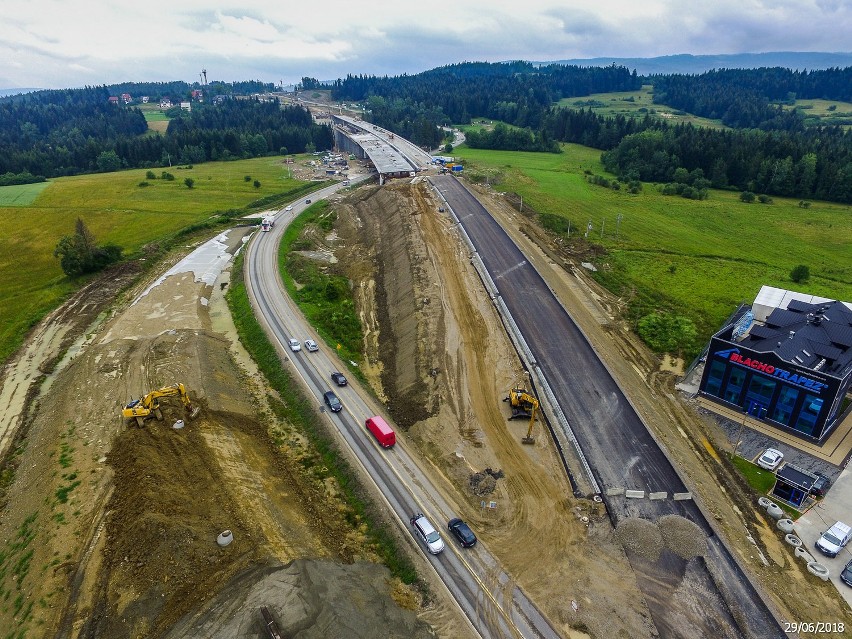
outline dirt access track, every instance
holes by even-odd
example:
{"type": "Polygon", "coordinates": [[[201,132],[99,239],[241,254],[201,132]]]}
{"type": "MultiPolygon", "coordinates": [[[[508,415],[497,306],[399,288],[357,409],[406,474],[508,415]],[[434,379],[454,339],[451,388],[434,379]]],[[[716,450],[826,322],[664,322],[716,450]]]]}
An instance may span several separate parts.
{"type": "MultiPolygon", "coordinates": [[[[143,283],[118,295],[129,278],[105,278],[94,294],[70,301],[87,314],[59,313],[34,333],[34,341],[4,370],[3,391],[26,388],[40,369],[49,374],[37,393],[25,394],[9,455],[0,530],[0,626],[12,637],[256,637],[261,630],[258,606],[268,605],[286,634],[302,637],[345,636],[467,636],[471,632],[438,583],[431,583],[428,598],[392,579],[380,565],[329,480],[318,471],[300,429],[277,419],[269,403],[283,400],[260,378],[239,344],[222,298],[230,280],[227,270],[208,283],[177,267],[142,297],[143,283]],[[184,414],[178,401],[165,402],[165,421],[128,429],[118,410],[132,396],[176,382],[184,382],[203,413],[180,430],[171,427],[184,414]],[[233,531],[234,543],[221,549],[215,539],[225,529],[233,531]]],[[[506,393],[523,372],[450,220],[439,214],[426,184],[405,182],[363,187],[334,203],[338,220],[332,234],[306,229],[319,254],[333,252],[338,261],[325,267],[349,276],[367,335],[363,370],[404,431],[401,435],[434,469],[438,488],[450,496],[504,568],[566,637],[652,637],[658,634],[617,537],[601,504],[575,497],[542,422],[535,424],[535,446],[520,445],[527,424],[507,421],[506,393]]],[[[806,572],[744,497],[711,443],[716,431],[676,396],[671,373],[664,373],[617,319],[617,303],[572,269],[572,258],[494,194],[480,195],[551,284],[686,475],[743,560],[772,598],[782,620],[852,622],[833,590],[806,572]]],[[[234,252],[244,233],[232,231],[214,245],[215,250],[234,252]]],[[[426,582],[435,578],[424,562],[418,566],[426,582]]],[[[689,616],[683,618],[682,636],[690,636],[689,616]]],[[[403,540],[417,562],[420,550],[403,540]]]]}

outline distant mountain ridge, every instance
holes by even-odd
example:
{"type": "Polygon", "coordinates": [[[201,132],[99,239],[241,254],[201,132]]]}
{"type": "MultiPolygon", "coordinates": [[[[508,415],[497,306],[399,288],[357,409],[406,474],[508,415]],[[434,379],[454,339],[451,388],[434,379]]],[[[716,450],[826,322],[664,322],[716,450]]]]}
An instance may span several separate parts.
{"type": "Polygon", "coordinates": [[[733,68],[744,69],[766,67],[781,67],[796,70],[821,70],[836,67],[843,68],[852,66],[852,52],[769,52],[759,53],[704,55],[681,54],[646,58],[603,57],[584,59],[573,59],[534,63],[544,65],[553,63],[583,66],[606,66],[614,64],[636,70],[639,75],[666,74],[700,74],[712,69],[733,68]]]}
{"type": "Polygon", "coordinates": [[[0,89],[0,97],[4,97],[38,91],[42,89],[34,88],[11,88],[9,89],[0,89]]]}

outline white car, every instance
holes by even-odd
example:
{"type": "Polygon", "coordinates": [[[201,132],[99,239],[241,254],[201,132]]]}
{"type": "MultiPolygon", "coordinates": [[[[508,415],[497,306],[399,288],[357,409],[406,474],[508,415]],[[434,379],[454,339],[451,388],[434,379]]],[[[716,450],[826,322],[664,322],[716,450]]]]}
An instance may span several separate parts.
{"type": "Polygon", "coordinates": [[[769,448],[758,458],[757,465],[767,470],[774,471],[779,465],[783,459],[784,456],[782,452],[778,451],[777,449],[769,448]]]}
{"type": "Polygon", "coordinates": [[[292,211],[293,208],[292,205],[287,205],[289,206],[285,207],[285,211],[292,211]]]}
{"type": "Polygon", "coordinates": [[[296,352],[301,350],[301,343],[297,340],[294,338],[290,338],[288,343],[290,348],[293,352],[296,352]]]}
{"type": "Polygon", "coordinates": [[[311,339],[306,339],[304,343],[307,350],[311,352],[315,352],[319,350],[319,348],[315,341],[311,339]]]}

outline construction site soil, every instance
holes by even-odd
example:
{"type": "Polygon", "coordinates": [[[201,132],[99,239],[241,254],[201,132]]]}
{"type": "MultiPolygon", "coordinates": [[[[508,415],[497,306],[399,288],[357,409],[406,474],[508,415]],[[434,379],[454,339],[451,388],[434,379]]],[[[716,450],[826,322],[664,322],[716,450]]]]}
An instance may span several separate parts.
{"type": "MultiPolygon", "coordinates": [[[[456,637],[471,634],[459,613],[434,584],[429,596],[392,578],[364,542],[363,527],[353,526],[335,485],[311,471],[309,446],[296,425],[280,422],[267,405],[271,391],[239,343],[222,297],[230,281],[226,270],[212,287],[194,279],[192,273],[172,275],[139,298],[149,279],[126,288],[134,273],[130,269],[83,292],[34,331],[33,339],[4,370],[3,385],[38,388],[20,401],[20,422],[5,465],[0,540],[0,626],[3,637],[262,637],[265,628],[258,608],[268,606],[286,637],[456,637]],[[120,406],[132,396],[182,381],[203,411],[179,430],[172,425],[184,415],[179,400],[165,400],[165,420],[131,428],[120,416],[120,406]],[[230,529],[234,542],[220,548],[216,537],[230,529]]],[[[331,235],[308,229],[319,254],[334,253],[338,261],[322,265],[349,277],[366,334],[363,372],[402,430],[401,436],[435,472],[437,488],[453,495],[465,518],[513,579],[565,637],[658,637],[629,561],[652,563],[661,555],[697,562],[706,548],[685,519],[625,522],[615,531],[602,504],[576,495],[543,422],[534,424],[535,445],[520,444],[528,424],[507,419],[506,391],[523,378],[520,363],[449,219],[440,213],[424,180],[362,187],[333,203],[338,221],[331,235]]],[[[587,254],[549,238],[500,195],[482,189],[480,198],[534,263],[601,355],[767,598],[781,621],[852,621],[848,608],[831,586],[811,576],[756,506],[723,451],[726,441],[712,422],[674,392],[675,373],[646,351],[619,318],[620,304],[576,268],[587,254]]],[[[724,606],[684,591],[694,606],[724,606]]],[[[228,235],[232,251],[242,242],[242,230],[228,235]]],[[[689,637],[689,617],[683,616],[681,634],[689,637]]],[[[510,588],[495,578],[488,588],[510,588]]]]}

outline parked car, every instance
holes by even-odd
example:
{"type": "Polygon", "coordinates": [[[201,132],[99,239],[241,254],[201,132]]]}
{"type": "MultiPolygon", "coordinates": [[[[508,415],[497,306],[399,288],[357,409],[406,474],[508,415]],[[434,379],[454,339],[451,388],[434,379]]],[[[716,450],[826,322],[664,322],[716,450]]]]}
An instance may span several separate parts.
{"type": "Polygon", "coordinates": [[[448,523],[448,529],[457,539],[463,547],[468,548],[476,545],[477,539],[475,535],[466,523],[462,520],[458,518],[453,518],[448,523]]]}
{"type": "Polygon", "coordinates": [[[444,543],[439,533],[422,513],[415,513],[410,520],[415,536],[419,538],[426,547],[429,553],[437,555],[442,552],[445,547],[444,543]]]}
{"type": "Polygon", "coordinates": [[[757,461],[757,465],[767,470],[774,471],[782,461],[784,456],[782,452],[772,448],[767,448],[757,461]]]}
{"type": "Polygon", "coordinates": [[[840,574],[840,579],[849,586],[852,587],[852,560],[850,560],[843,569],[840,574]]]}
{"type": "Polygon", "coordinates": [[[331,373],[331,379],[339,386],[347,386],[347,378],[341,373],[336,371],[331,373]]]}
{"type": "Polygon", "coordinates": [[[810,491],[811,494],[817,497],[824,497],[831,485],[831,480],[826,476],[820,473],[815,472],[817,479],[814,483],[810,491]]]}
{"type": "Polygon", "coordinates": [[[290,347],[291,351],[296,352],[300,351],[301,349],[301,344],[298,340],[294,338],[290,338],[288,342],[290,347]]]}
{"type": "Polygon", "coordinates": [[[324,392],[324,402],[332,412],[340,412],[342,409],[342,404],[339,399],[334,392],[330,391],[324,392]]]}
{"type": "Polygon", "coordinates": [[[311,339],[306,339],[304,343],[307,350],[311,352],[315,352],[319,350],[319,348],[315,341],[311,339]]]}
{"type": "Polygon", "coordinates": [[[829,529],[824,532],[815,543],[815,547],[821,552],[829,557],[836,557],[839,552],[849,541],[852,536],[852,527],[837,520],[829,529]]]}

